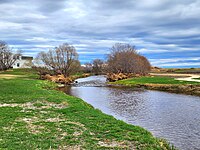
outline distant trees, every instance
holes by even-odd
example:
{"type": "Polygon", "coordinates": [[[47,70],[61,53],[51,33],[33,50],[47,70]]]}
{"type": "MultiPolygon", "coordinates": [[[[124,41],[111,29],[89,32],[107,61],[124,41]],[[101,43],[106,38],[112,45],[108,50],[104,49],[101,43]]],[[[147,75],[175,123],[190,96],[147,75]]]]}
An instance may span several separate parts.
{"type": "MultiPolygon", "coordinates": [[[[97,75],[105,73],[105,72],[117,74],[119,73],[126,74],[138,74],[143,75],[147,74],[150,70],[151,66],[147,58],[139,54],[136,50],[135,46],[132,46],[129,44],[116,43],[111,49],[111,51],[106,62],[100,59],[96,59],[91,63],[86,63],[84,67],[83,71],[89,73],[93,73],[97,75]]],[[[59,46],[49,50],[46,52],[41,52],[37,55],[36,59],[41,65],[41,61],[43,65],[33,66],[41,75],[47,72],[51,74],[62,74],[66,77],[79,71],[81,67],[75,47],[66,43],[64,43],[59,46]]],[[[21,54],[18,52],[15,54],[5,41],[0,41],[0,70],[5,70],[11,68],[17,59],[21,54]]]]}
{"type": "Polygon", "coordinates": [[[39,60],[43,62],[45,67],[49,68],[49,69],[54,71],[55,74],[62,74],[66,77],[67,77],[75,72],[77,72],[80,68],[80,63],[78,59],[78,55],[74,46],[70,45],[66,43],[63,44],[58,47],[53,48],[55,49],[50,49],[49,51],[45,52],[40,52],[37,57],[37,60],[39,60]]]}
{"type": "Polygon", "coordinates": [[[85,73],[92,73],[93,69],[93,67],[92,63],[85,63],[82,67],[82,71],[85,73]]]}
{"type": "Polygon", "coordinates": [[[148,73],[150,71],[151,67],[150,63],[149,62],[146,58],[147,57],[142,56],[136,52],[135,46],[132,46],[129,44],[116,43],[111,49],[111,53],[108,56],[107,64],[108,70],[108,72],[113,73],[130,73],[139,74],[143,75],[148,73]]]}
{"type": "Polygon", "coordinates": [[[90,63],[85,63],[82,67],[82,71],[85,73],[91,73],[97,75],[104,74],[106,70],[105,68],[106,64],[106,62],[100,59],[95,59],[90,63]]]}
{"type": "Polygon", "coordinates": [[[110,77],[112,78],[113,75],[117,77],[115,78],[118,78],[117,74],[121,74],[120,75],[119,79],[131,77],[139,75],[144,75],[148,74],[151,68],[151,66],[147,58],[139,54],[136,49],[135,46],[130,45],[130,44],[117,43],[110,49],[110,53],[108,56],[106,61],[104,61],[100,59],[95,59],[91,62],[93,63],[86,63],[83,68],[84,72],[91,73],[95,73],[93,74],[98,75],[108,73],[107,75],[108,79],[110,77]]]}
{"type": "Polygon", "coordinates": [[[6,70],[10,68],[12,68],[12,66],[20,55],[21,55],[21,52],[19,51],[15,53],[12,50],[6,42],[2,41],[0,41],[0,70],[6,70]]]}
{"type": "Polygon", "coordinates": [[[104,69],[104,65],[105,67],[104,62],[104,61],[100,59],[95,59],[94,61],[93,59],[92,66],[92,70],[95,75],[99,75],[103,73],[104,69]]]}

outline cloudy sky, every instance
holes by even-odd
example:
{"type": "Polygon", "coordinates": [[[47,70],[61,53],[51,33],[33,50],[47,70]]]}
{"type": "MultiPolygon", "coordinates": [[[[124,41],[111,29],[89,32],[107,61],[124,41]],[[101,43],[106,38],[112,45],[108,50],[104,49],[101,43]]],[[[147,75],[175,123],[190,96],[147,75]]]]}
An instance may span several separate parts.
{"type": "Polygon", "coordinates": [[[13,47],[24,51],[24,55],[35,56],[38,52],[47,50],[50,48],[66,42],[75,46],[79,54],[80,61],[83,63],[90,61],[96,58],[100,58],[104,59],[110,48],[114,43],[121,42],[129,43],[135,45],[140,53],[148,58],[152,65],[163,67],[200,67],[200,0],[123,0],[37,0],[0,0],[0,40],[3,40],[13,47]]]}

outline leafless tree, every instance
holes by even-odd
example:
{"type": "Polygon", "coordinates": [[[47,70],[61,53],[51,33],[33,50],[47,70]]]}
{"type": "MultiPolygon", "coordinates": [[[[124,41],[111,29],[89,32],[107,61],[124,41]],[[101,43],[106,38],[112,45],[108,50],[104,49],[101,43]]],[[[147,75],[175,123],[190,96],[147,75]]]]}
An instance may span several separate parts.
{"type": "Polygon", "coordinates": [[[140,55],[136,50],[135,46],[132,46],[129,44],[116,43],[111,49],[111,53],[108,56],[108,62],[107,60],[108,66],[108,71],[111,73],[128,73],[141,74],[145,74],[149,72],[151,67],[150,63],[149,62],[145,57],[140,55]]]}
{"type": "Polygon", "coordinates": [[[78,55],[74,46],[70,45],[66,43],[63,44],[58,47],[53,48],[55,49],[51,49],[47,52],[40,52],[37,57],[40,60],[44,63],[45,67],[47,67],[52,70],[54,70],[55,73],[60,73],[64,75],[66,77],[75,72],[79,70],[77,69],[80,69],[80,63],[78,60],[78,55]]]}
{"type": "Polygon", "coordinates": [[[15,53],[12,50],[8,45],[6,42],[2,41],[0,41],[0,70],[6,70],[10,68],[12,68],[12,66],[21,54],[21,52],[19,51],[15,53]]]}
{"type": "Polygon", "coordinates": [[[95,59],[94,61],[93,59],[92,68],[92,69],[95,75],[97,75],[102,74],[104,67],[104,61],[100,59],[95,59]]]}
{"type": "Polygon", "coordinates": [[[92,73],[92,68],[93,70],[92,63],[85,63],[83,67],[82,65],[82,71],[85,73],[92,73]]]}

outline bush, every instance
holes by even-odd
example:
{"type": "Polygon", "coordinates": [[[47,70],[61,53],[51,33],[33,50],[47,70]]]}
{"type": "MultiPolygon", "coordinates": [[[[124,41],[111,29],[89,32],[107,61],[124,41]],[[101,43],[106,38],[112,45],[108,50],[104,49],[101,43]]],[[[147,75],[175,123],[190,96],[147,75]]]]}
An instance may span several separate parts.
{"type": "Polygon", "coordinates": [[[128,45],[130,44],[126,44],[116,43],[111,49],[111,54],[108,55],[108,59],[107,64],[109,74],[110,73],[132,73],[137,74],[144,75],[148,74],[151,69],[151,66],[149,62],[146,57],[142,56],[139,54],[137,52],[134,46],[128,45]]]}

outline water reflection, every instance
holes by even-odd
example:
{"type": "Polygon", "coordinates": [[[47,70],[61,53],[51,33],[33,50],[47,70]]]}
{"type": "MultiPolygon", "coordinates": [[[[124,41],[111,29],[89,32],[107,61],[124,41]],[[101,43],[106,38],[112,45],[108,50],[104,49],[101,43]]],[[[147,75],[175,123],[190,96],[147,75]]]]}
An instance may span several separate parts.
{"type": "Polygon", "coordinates": [[[120,88],[102,87],[98,87],[97,84],[105,85],[105,78],[101,76],[96,77],[92,77],[80,79],[78,85],[65,89],[68,94],[79,97],[83,99],[95,107],[101,110],[105,113],[112,115],[117,118],[125,121],[128,123],[141,126],[147,129],[152,132],[155,136],[164,138],[166,139],[181,149],[186,150],[190,149],[191,150],[200,149],[200,99],[199,97],[183,95],[179,94],[173,94],[165,92],[142,90],[135,90],[128,88],[124,89],[120,88]]]}

